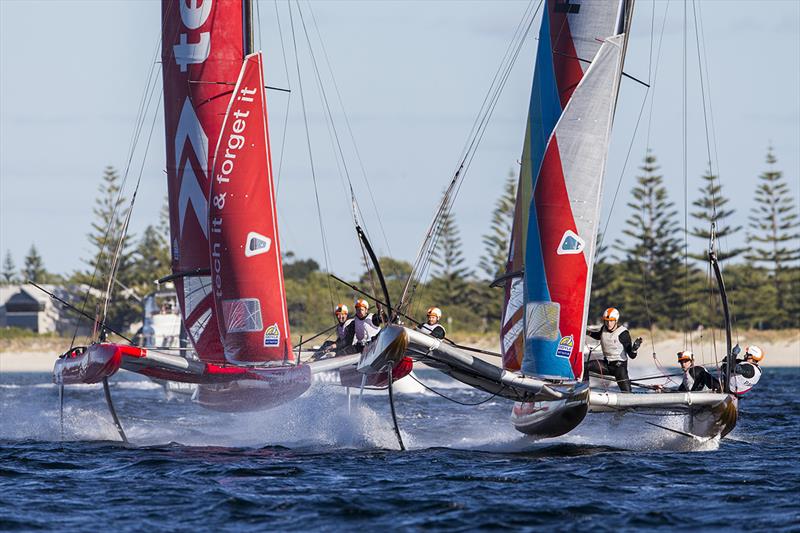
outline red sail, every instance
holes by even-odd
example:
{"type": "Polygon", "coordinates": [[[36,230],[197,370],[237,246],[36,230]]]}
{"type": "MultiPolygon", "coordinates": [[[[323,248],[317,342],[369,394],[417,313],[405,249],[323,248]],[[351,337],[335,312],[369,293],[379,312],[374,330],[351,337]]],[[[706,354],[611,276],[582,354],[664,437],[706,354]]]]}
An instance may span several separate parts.
{"type": "MultiPolygon", "coordinates": [[[[218,139],[233,84],[237,78],[244,57],[242,0],[204,0],[200,2],[180,0],[162,0],[162,52],[167,166],[173,274],[182,274],[209,270],[208,214],[207,209],[210,186],[209,172],[213,147],[218,139]]],[[[224,361],[209,277],[195,275],[176,278],[176,284],[185,326],[201,359],[212,362],[224,361]]]]}
{"type": "Polygon", "coordinates": [[[246,56],[228,109],[216,149],[211,177],[211,195],[209,207],[209,232],[212,286],[225,357],[232,362],[293,361],[289,332],[289,324],[283,279],[270,151],[261,53],[246,56]]]}

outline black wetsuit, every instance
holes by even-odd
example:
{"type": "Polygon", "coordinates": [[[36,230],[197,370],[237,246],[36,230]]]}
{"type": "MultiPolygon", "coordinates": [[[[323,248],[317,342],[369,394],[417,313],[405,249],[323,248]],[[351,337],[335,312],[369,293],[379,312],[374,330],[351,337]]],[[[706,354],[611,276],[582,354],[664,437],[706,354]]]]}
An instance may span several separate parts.
{"type": "MultiPolygon", "coordinates": [[[[631,387],[630,380],[627,368],[627,357],[633,359],[637,356],[637,352],[633,347],[633,343],[629,331],[624,327],[617,337],[622,347],[622,352],[626,357],[621,360],[614,360],[610,361],[606,358],[603,360],[591,360],[587,365],[587,371],[600,374],[613,376],[622,392],[631,392],[631,387]]],[[[587,335],[596,340],[602,340],[602,336],[604,332],[611,333],[605,325],[598,331],[587,330],[587,335]]],[[[617,326],[616,330],[623,326],[617,326]]]]}
{"type": "Polygon", "coordinates": [[[692,365],[686,372],[684,380],[678,388],[679,392],[695,392],[705,390],[719,391],[721,388],[719,380],[713,377],[704,367],[692,365]]]}

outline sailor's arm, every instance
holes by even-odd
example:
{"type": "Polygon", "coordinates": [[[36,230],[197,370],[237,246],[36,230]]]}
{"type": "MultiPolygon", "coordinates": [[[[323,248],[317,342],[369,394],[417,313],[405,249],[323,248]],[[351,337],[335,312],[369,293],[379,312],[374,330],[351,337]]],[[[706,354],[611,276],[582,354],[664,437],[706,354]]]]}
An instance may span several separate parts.
{"type": "Polygon", "coordinates": [[[602,328],[599,330],[595,331],[587,329],[586,334],[590,337],[596,340],[600,340],[602,336],[602,328]]]}
{"type": "Polygon", "coordinates": [[[384,322],[380,313],[374,313],[371,320],[373,325],[377,327],[378,327],[384,322]]]}
{"type": "Polygon", "coordinates": [[[742,363],[736,365],[734,369],[734,373],[742,376],[746,378],[752,378],[755,374],[755,367],[751,364],[742,363]]]}
{"type": "Polygon", "coordinates": [[[340,346],[339,349],[352,345],[355,337],[355,322],[351,322],[345,326],[344,333],[344,339],[343,346],[340,346]]]}
{"type": "Polygon", "coordinates": [[[627,355],[632,359],[636,358],[638,354],[637,351],[638,347],[642,340],[637,339],[636,344],[633,343],[630,335],[629,331],[625,330],[619,334],[619,340],[623,347],[627,355]]]}
{"type": "Polygon", "coordinates": [[[445,336],[445,331],[443,327],[439,325],[437,325],[430,334],[433,337],[439,339],[443,339],[445,336]]]}

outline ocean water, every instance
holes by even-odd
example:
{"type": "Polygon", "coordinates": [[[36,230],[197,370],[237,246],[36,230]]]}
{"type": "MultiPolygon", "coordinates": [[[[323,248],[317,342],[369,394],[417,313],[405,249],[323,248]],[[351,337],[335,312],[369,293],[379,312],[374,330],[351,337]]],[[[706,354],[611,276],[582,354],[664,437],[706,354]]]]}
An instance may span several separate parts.
{"type": "MultiPolygon", "coordinates": [[[[740,404],[740,422],[729,440],[700,442],[650,426],[638,415],[591,415],[571,436],[535,442],[515,432],[508,421],[510,402],[495,398],[476,406],[458,405],[428,392],[396,395],[399,422],[408,451],[400,452],[390,421],[387,394],[375,391],[349,401],[341,388],[319,383],[297,401],[273,411],[230,415],[205,411],[183,395],[168,396],[158,384],[122,374],[111,383],[116,406],[132,444],[123,447],[108,414],[100,385],[67,387],[63,442],[58,415],[58,393],[47,374],[0,374],[0,530],[191,530],[236,531],[378,528],[467,530],[507,528],[534,530],[713,530],[800,531],[800,403],[796,400],[800,370],[768,368],[757,389],[740,404]]],[[[488,397],[430,371],[422,371],[420,379],[460,402],[476,403],[488,397]]]]}

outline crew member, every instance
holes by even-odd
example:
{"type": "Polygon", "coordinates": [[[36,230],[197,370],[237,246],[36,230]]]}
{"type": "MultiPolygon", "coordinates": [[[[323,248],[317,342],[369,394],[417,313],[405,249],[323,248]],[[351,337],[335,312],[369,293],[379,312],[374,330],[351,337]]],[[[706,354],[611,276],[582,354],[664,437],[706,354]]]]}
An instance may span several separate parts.
{"type": "Polygon", "coordinates": [[[342,349],[345,345],[345,330],[348,323],[349,309],[345,304],[341,303],[335,306],[334,313],[337,323],[335,327],[336,333],[336,341],[325,341],[315,355],[314,360],[322,359],[331,357],[332,352],[342,349]]]}
{"type": "MultiPolygon", "coordinates": [[[[747,346],[744,351],[743,360],[737,362],[730,377],[729,384],[730,392],[741,396],[755,386],[761,377],[762,371],[758,363],[764,359],[764,353],[758,346],[747,346]]],[[[726,370],[726,362],[721,365],[722,376],[726,370]]]]}
{"type": "Polygon", "coordinates": [[[380,325],[383,321],[380,315],[369,313],[369,304],[367,300],[363,299],[358,299],[355,304],[355,315],[351,321],[345,326],[344,349],[347,353],[360,353],[368,342],[378,334],[380,325]]]}
{"type": "Polygon", "coordinates": [[[417,330],[436,338],[443,339],[446,335],[445,328],[440,323],[442,315],[441,309],[437,307],[431,307],[427,309],[427,323],[420,325],[417,330]]]}
{"type": "Polygon", "coordinates": [[[615,308],[607,308],[603,314],[604,324],[599,331],[587,330],[587,335],[600,342],[604,358],[602,361],[590,361],[587,368],[590,372],[613,375],[621,391],[626,392],[631,392],[631,386],[627,368],[628,358],[635,358],[642,339],[638,338],[633,343],[629,331],[623,326],[619,325],[620,312],[615,308]]]}
{"type": "Polygon", "coordinates": [[[681,392],[716,391],[720,390],[720,382],[707,371],[703,366],[695,365],[693,352],[689,350],[685,350],[677,353],[677,358],[683,372],[684,373],[682,382],[677,390],[681,392]]]}

